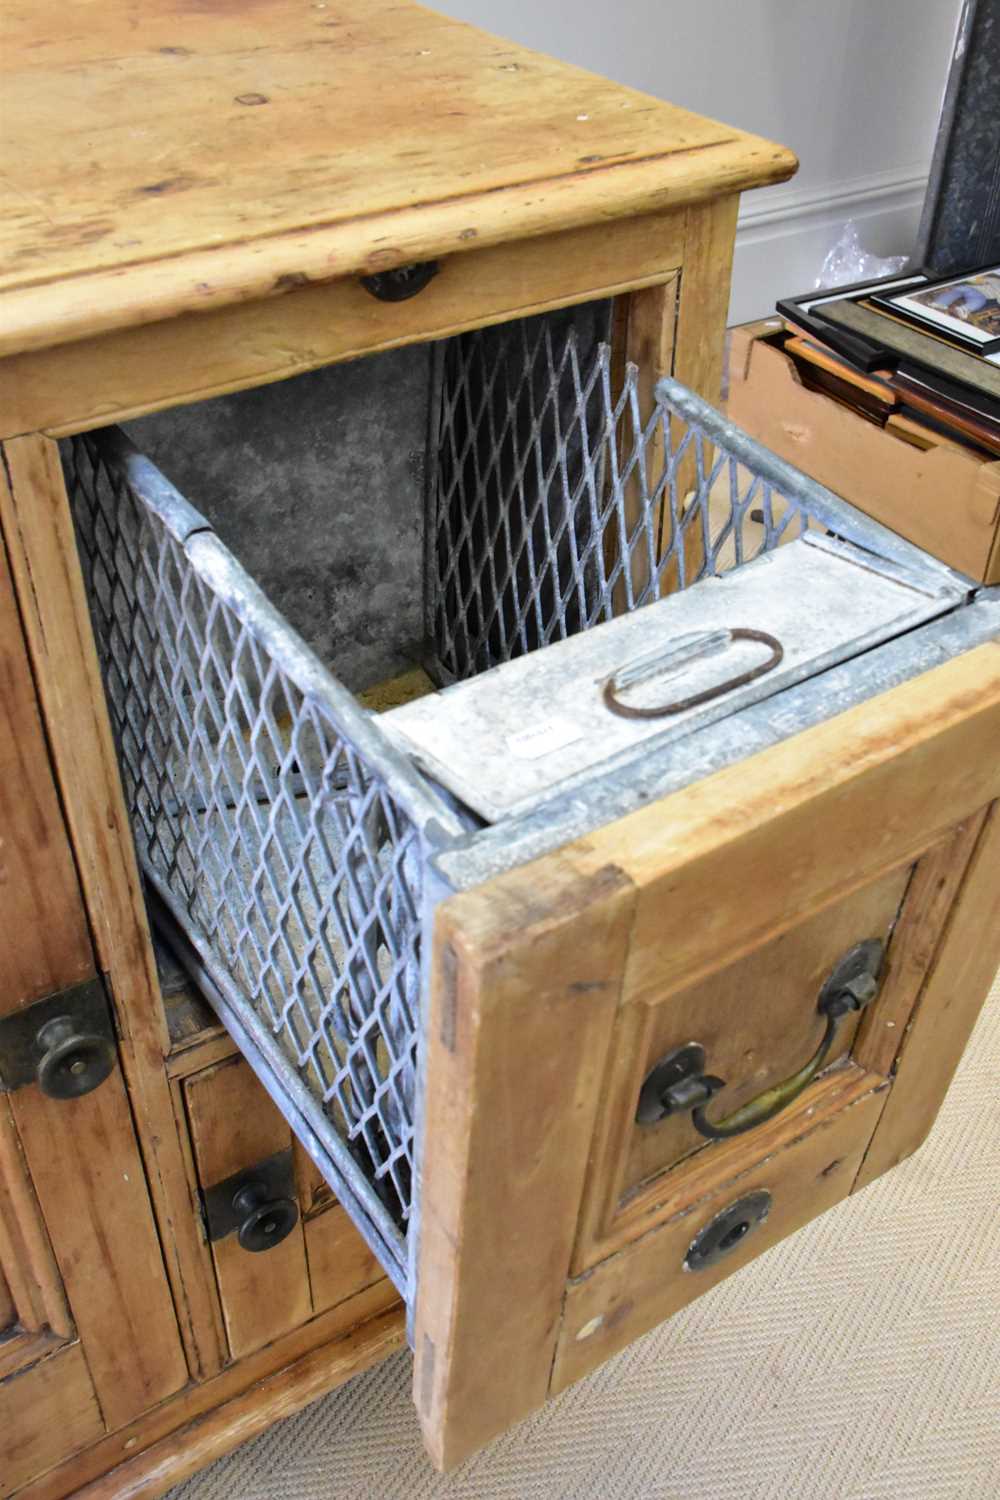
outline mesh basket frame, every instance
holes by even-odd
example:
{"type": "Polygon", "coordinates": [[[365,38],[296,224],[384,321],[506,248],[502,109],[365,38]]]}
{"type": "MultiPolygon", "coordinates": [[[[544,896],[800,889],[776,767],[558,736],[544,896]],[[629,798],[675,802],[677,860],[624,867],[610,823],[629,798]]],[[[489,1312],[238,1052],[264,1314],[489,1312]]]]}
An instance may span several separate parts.
{"type": "MultiPolygon", "coordinates": [[[[292,631],[202,517],[116,429],[74,439],[69,480],[102,669],[140,863],[230,1026],[275,1099],[294,1124],[404,1296],[412,1293],[412,1225],[425,877],[431,848],[467,835],[467,824],[292,631]]],[[[494,380],[510,378],[484,451],[470,379],[471,356],[445,368],[438,454],[428,489],[428,594],[436,654],[447,678],[466,676],[745,562],[817,523],[911,568],[944,574],[930,559],[766,452],[675,381],[661,381],[652,415],[643,423],[636,369],[613,394],[607,345],[582,369],[572,329],[558,345],[543,320],[539,332],[514,324],[494,380]],[[457,411],[470,416],[464,438],[457,436],[457,411]],[[759,512],[758,534],[748,536],[751,512],[759,512]]]]}

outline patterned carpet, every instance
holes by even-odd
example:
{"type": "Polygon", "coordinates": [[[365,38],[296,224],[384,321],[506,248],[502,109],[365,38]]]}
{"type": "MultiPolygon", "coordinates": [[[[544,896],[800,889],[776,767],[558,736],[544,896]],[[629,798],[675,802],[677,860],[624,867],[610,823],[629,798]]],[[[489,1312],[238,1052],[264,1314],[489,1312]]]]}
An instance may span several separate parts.
{"type": "Polygon", "coordinates": [[[264,1434],[170,1493],[173,1500],[483,1500],[849,1500],[985,1500],[1000,1493],[1000,990],[999,979],[931,1138],[916,1157],[741,1271],[447,1478],[434,1474],[423,1454],[409,1395],[409,1356],[394,1358],[264,1434]]]}

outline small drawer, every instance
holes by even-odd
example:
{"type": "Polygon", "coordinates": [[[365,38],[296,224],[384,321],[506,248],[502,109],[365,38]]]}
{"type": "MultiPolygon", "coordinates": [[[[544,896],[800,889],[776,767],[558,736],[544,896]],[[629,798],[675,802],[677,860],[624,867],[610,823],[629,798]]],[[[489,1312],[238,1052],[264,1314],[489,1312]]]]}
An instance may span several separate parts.
{"type": "Polygon", "coordinates": [[[820,1084],[809,1103],[795,1110],[759,1140],[755,1158],[722,1183],[727,1160],[716,1160],[699,1179],[689,1181],[657,1228],[568,1284],[551,1391],[561,1391],[651,1328],[850,1193],[886,1097],[887,1080],[849,1065],[820,1084]]]}
{"type": "Polygon", "coordinates": [[[322,1180],[243,1058],[234,1057],[187,1077],[181,1086],[200,1200],[231,1357],[238,1359],[383,1278],[380,1266],[322,1180]]]}

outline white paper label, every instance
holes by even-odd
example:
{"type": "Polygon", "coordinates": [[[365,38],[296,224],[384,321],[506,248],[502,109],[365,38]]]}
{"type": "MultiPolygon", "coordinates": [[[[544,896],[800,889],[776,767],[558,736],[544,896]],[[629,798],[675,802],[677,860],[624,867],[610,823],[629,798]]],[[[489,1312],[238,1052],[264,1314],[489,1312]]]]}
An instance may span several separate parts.
{"type": "Polygon", "coordinates": [[[566,717],[547,719],[508,738],[507,745],[510,752],[519,759],[534,760],[572,744],[583,737],[582,729],[566,717]]]}

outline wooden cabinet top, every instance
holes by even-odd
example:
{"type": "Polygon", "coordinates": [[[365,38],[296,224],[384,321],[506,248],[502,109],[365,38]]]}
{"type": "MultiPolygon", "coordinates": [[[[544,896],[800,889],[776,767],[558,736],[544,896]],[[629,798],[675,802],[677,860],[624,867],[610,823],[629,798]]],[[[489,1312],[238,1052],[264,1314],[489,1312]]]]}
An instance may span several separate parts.
{"type": "Polygon", "coordinates": [[[662,208],[786,178],[796,167],[790,151],[493,37],[401,0],[29,0],[14,0],[0,24],[0,202],[0,354],[44,347],[193,310],[279,294],[296,286],[662,208]]]}

